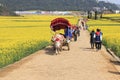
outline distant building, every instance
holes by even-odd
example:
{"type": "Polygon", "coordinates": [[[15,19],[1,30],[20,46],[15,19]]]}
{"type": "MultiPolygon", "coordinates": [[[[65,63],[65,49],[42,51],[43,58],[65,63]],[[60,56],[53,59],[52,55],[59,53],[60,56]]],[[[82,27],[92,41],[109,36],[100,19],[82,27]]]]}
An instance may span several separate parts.
{"type": "Polygon", "coordinates": [[[120,12],[120,10],[114,10],[114,13],[119,14],[120,12]]]}
{"type": "Polygon", "coordinates": [[[37,11],[15,11],[16,14],[20,15],[24,15],[28,14],[26,15],[31,14],[37,14],[35,15],[44,14],[42,15],[46,14],[59,15],[71,15],[73,13],[69,11],[41,11],[35,10],[37,11]]]}
{"type": "Polygon", "coordinates": [[[15,11],[16,14],[20,15],[31,14],[36,14],[36,11],[15,11]]]}
{"type": "Polygon", "coordinates": [[[111,10],[105,10],[104,9],[103,14],[110,14],[115,13],[111,10]]]}

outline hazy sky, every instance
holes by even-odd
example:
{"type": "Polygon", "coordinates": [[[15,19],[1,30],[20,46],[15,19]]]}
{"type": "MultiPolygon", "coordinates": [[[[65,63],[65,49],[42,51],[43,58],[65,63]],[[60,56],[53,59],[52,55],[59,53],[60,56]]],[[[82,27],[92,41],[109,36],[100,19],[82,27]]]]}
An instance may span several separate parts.
{"type": "Polygon", "coordinates": [[[113,3],[120,4],[120,0],[98,0],[101,1],[108,1],[113,3]]]}

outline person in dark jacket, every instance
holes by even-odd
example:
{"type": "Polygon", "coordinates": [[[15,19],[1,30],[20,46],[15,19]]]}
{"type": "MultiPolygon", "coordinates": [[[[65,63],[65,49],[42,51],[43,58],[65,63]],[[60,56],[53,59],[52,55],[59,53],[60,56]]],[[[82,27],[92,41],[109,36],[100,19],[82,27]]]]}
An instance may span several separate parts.
{"type": "Polygon", "coordinates": [[[74,37],[74,41],[77,41],[77,28],[76,28],[73,33],[74,37]]]}
{"type": "Polygon", "coordinates": [[[94,49],[95,41],[95,31],[93,29],[90,34],[90,40],[91,48],[94,49]]]}
{"type": "Polygon", "coordinates": [[[77,35],[79,38],[80,34],[80,30],[78,26],[77,28],[77,35]]]}

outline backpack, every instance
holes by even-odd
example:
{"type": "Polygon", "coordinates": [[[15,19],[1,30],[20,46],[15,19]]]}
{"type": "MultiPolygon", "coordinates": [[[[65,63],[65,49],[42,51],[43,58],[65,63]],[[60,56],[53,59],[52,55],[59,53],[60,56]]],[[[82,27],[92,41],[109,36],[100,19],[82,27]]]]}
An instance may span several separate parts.
{"type": "Polygon", "coordinates": [[[96,36],[95,41],[97,42],[101,42],[100,32],[96,32],[96,36]]]}

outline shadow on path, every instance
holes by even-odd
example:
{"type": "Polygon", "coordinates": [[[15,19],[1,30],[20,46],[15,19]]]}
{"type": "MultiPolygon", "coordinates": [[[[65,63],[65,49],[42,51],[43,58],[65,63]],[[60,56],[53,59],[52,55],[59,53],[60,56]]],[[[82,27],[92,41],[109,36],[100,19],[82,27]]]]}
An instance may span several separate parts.
{"type": "MultiPolygon", "coordinates": [[[[48,47],[44,49],[46,54],[49,55],[57,55],[55,53],[55,49],[54,51],[53,47],[48,47]]],[[[59,52],[61,53],[65,51],[70,51],[65,47],[63,45],[62,51],[59,52]]]]}
{"type": "Polygon", "coordinates": [[[120,62],[118,61],[114,61],[110,60],[110,62],[116,65],[120,65],[120,62]]]}
{"type": "Polygon", "coordinates": [[[110,71],[107,72],[118,75],[120,75],[120,72],[110,71]]]}
{"type": "Polygon", "coordinates": [[[96,52],[98,51],[98,50],[90,48],[79,48],[82,49],[84,51],[96,52]]]}
{"type": "Polygon", "coordinates": [[[55,52],[52,47],[49,47],[45,48],[45,53],[48,55],[54,55],[55,53],[55,52]]]}

